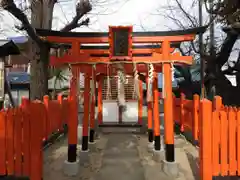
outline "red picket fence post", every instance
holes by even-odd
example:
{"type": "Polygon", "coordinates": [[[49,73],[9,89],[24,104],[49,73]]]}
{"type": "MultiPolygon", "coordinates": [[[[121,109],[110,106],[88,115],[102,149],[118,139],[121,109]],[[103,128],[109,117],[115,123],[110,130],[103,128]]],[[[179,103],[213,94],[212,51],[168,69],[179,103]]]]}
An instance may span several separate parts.
{"type": "Polygon", "coordinates": [[[22,137],[22,131],[24,130],[22,126],[23,116],[22,110],[19,108],[15,108],[14,111],[14,118],[13,116],[14,124],[14,154],[15,158],[14,163],[14,174],[17,176],[21,176],[22,174],[22,156],[23,148],[22,143],[24,139],[22,137]]]}
{"type": "Polygon", "coordinates": [[[50,107],[49,108],[49,103],[50,99],[49,101],[49,96],[46,95],[45,97],[44,95],[43,102],[46,109],[46,131],[45,138],[47,139],[51,134],[52,129],[51,128],[52,124],[51,122],[50,113],[51,113],[49,109],[50,107]]]}
{"type": "Polygon", "coordinates": [[[184,123],[185,113],[184,106],[185,96],[182,92],[180,98],[180,113],[181,111],[180,116],[180,131],[183,132],[184,132],[184,123]]]}
{"type": "Polygon", "coordinates": [[[59,118],[60,118],[59,121],[59,128],[62,133],[64,131],[63,127],[64,123],[64,116],[65,118],[64,114],[65,112],[64,111],[63,102],[63,98],[62,94],[59,94],[58,97],[58,102],[60,107],[59,108],[59,112],[60,110],[59,115],[60,115],[59,118]]]}
{"type": "Polygon", "coordinates": [[[223,106],[222,103],[222,98],[219,96],[215,96],[213,102],[213,109],[219,111],[221,110],[223,106]]]}
{"type": "Polygon", "coordinates": [[[0,175],[5,175],[7,170],[6,167],[6,150],[7,152],[6,145],[6,112],[0,112],[0,148],[1,146],[0,151],[0,175]]]}
{"type": "Polygon", "coordinates": [[[43,171],[42,165],[43,166],[42,142],[43,138],[43,121],[39,115],[39,109],[41,105],[41,104],[39,101],[35,101],[30,103],[30,141],[31,149],[30,147],[31,152],[30,157],[31,162],[30,171],[30,179],[33,180],[40,180],[42,179],[43,171]]]}
{"type": "Polygon", "coordinates": [[[63,102],[61,94],[57,100],[50,101],[48,96],[44,96],[44,104],[40,101],[36,100],[31,102],[26,98],[22,97],[22,103],[20,107],[12,108],[7,109],[0,112],[0,176],[7,176],[12,175],[18,177],[24,176],[28,177],[32,180],[42,180],[43,172],[43,152],[42,141],[47,139],[53,132],[63,128],[64,120],[67,116],[68,111],[64,110],[64,103],[66,108],[70,105],[68,101],[63,102]]]}
{"type": "Polygon", "coordinates": [[[22,127],[23,129],[23,141],[22,139],[23,147],[23,155],[24,159],[23,164],[23,174],[24,176],[28,176],[30,173],[30,165],[31,167],[30,160],[30,152],[31,154],[30,147],[30,110],[29,105],[30,107],[30,101],[26,98],[22,98],[21,111],[22,109],[23,117],[22,127]]]}
{"type": "Polygon", "coordinates": [[[203,99],[200,104],[200,127],[199,125],[200,131],[199,129],[200,135],[199,137],[200,141],[200,151],[199,155],[200,163],[200,174],[201,180],[212,180],[212,145],[211,147],[212,141],[212,105],[211,101],[204,99],[203,99]]]}
{"type": "Polygon", "coordinates": [[[68,123],[68,118],[70,117],[68,117],[70,114],[69,110],[70,108],[70,104],[68,99],[66,98],[64,98],[62,103],[63,113],[63,123],[66,124],[68,123]]]}
{"type": "Polygon", "coordinates": [[[192,135],[194,140],[198,140],[199,134],[199,110],[200,100],[199,95],[194,95],[193,98],[193,108],[192,113],[193,111],[192,116],[193,116],[192,121],[193,119],[192,126],[192,135]]]}

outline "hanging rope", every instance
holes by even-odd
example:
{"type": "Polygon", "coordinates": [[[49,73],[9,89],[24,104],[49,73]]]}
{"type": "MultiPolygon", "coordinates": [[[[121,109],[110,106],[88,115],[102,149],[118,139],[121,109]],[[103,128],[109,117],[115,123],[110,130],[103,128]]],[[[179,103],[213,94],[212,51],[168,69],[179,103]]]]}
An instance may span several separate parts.
{"type": "Polygon", "coordinates": [[[124,107],[126,106],[125,99],[124,84],[126,84],[127,80],[126,82],[125,72],[124,74],[124,68],[121,64],[117,64],[118,70],[117,72],[118,76],[118,101],[120,106],[124,106],[124,107]]]}
{"type": "Polygon", "coordinates": [[[153,64],[149,64],[148,67],[149,71],[148,72],[148,80],[147,95],[147,100],[148,102],[152,102],[152,86],[154,75],[154,68],[153,64]]]}
{"type": "Polygon", "coordinates": [[[118,72],[118,76],[120,79],[122,84],[126,84],[127,82],[126,77],[124,71],[124,66],[123,68],[122,64],[117,64],[118,69],[117,74],[118,72]]]}
{"type": "Polygon", "coordinates": [[[110,75],[109,65],[107,65],[107,93],[106,97],[107,95],[106,99],[109,100],[111,97],[111,88],[110,75]]]}
{"type": "Polygon", "coordinates": [[[94,64],[92,67],[92,75],[91,88],[91,95],[93,98],[94,103],[95,101],[95,85],[96,83],[94,78],[93,78],[95,75],[96,70],[95,72],[96,68],[96,65],[94,64]]]}
{"type": "Polygon", "coordinates": [[[134,77],[134,92],[133,90],[134,96],[132,97],[136,97],[138,100],[140,95],[139,88],[139,77],[137,69],[137,67],[136,63],[133,63],[133,67],[134,77]]]}
{"type": "MultiPolygon", "coordinates": [[[[76,77],[74,77],[74,71],[73,73],[74,70],[71,65],[70,63],[69,65],[69,71],[71,72],[69,77],[70,79],[70,86],[72,86],[72,82],[73,84],[75,80],[76,82],[76,77]]],[[[71,93],[72,89],[71,88],[73,87],[70,87],[70,94],[73,95],[71,94],[72,92],[71,93]]]]}
{"type": "Polygon", "coordinates": [[[125,106],[125,98],[124,85],[121,81],[121,79],[119,76],[118,81],[118,101],[120,106],[125,106]]]}

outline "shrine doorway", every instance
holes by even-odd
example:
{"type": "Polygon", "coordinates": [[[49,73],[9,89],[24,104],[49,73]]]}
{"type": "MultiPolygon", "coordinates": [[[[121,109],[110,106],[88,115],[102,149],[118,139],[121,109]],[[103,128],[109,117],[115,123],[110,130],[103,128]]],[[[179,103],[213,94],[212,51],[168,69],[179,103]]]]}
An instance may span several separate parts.
{"type": "Polygon", "coordinates": [[[124,109],[119,105],[118,100],[118,91],[119,87],[118,80],[119,76],[105,76],[103,80],[103,88],[102,92],[103,102],[103,123],[113,123],[122,124],[120,123],[126,124],[130,123],[133,124],[137,124],[138,122],[138,99],[134,89],[134,80],[133,76],[127,75],[126,78],[126,83],[124,84],[124,88],[125,109],[124,109]]]}

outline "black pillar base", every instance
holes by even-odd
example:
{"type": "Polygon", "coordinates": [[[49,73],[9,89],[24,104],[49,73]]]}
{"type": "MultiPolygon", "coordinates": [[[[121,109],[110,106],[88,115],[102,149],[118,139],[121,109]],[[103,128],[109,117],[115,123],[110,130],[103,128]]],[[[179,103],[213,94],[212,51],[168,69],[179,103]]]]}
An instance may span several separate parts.
{"type": "Polygon", "coordinates": [[[153,131],[152,129],[148,129],[148,140],[149,142],[153,142],[154,138],[153,131]]]}
{"type": "Polygon", "coordinates": [[[82,151],[87,151],[88,149],[88,136],[83,136],[82,139],[82,151]]]}
{"type": "Polygon", "coordinates": [[[160,151],[161,149],[161,139],[160,134],[159,136],[155,136],[154,148],[156,151],[160,151]]]}
{"type": "Polygon", "coordinates": [[[90,129],[90,133],[89,142],[93,143],[94,141],[95,130],[94,129],[90,129]]]}
{"type": "Polygon", "coordinates": [[[166,144],[166,161],[169,162],[174,162],[175,160],[175,159],[174,144],[166,144]]]}
{"type": "Polygon", "coordinates": [[[75,144],[69,144],[68,147],[68,162],[76,162],[77,154],[77,145],[75,144]]]}
{"type": "MultiPolygon", "coordinates": [[[[8,175],[4,176],[0,175],[0,179],[3,180],[30,180],[30,177],[26,176],[22,176],[8,175]]],[[[43,179],[42,177],[41,179],[43,179]]]]}

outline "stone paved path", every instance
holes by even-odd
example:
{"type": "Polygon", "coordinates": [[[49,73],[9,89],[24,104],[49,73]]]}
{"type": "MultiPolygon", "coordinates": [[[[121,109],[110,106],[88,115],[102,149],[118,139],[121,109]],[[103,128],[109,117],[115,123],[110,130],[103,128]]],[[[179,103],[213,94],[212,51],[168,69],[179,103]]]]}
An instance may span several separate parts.
{"type": "Polygon", "coordinates": [[[90,150],[88,153],[84,152],[84,153],[80,151],[81,147],[79,146],[78,145],[77,157],[80,161],[79,166],[79,174],[75,177],[68,177],[63,174],[63,169],[62,171],[64,161],[67,159],[67,148],[68,150],[67,143],[67,139],[65,138],[61,139],[53,145],[48,148],[44,153],[44,170],[43,179],[46,180],[52,180],[56,179],[61,180],[88,180],[92,179],[94,173],[98,172],[101,166],[103,150],[105,146],[106,142],[106,138],[105,140],[103,136],[95,145],[96,146],[90,146],[90,150]]]}
{"type": "MultiPolygon", "coordinates": [[[[151,152],[148,152],[147,147],[147,135],[121,134],[107,134],[105,135],[101,135],[94,145],[91,145],[89,153],[84,153],[80,151],[80,145],[78,148],[78,157],[80,161],[79,166],[79,174],[75,177],[67,177],[63,174],[62,167],[63,163],[67,158],[67,141],[65,137],[47,149],[44,153],[44,180],[54,180],[52,179],[64,180],[129,180],[171,180],[173,179],[168,177],[161,171],[161,163],[155,161],[151,152]]],[[[177,180],[193,180],[199,177],[197,173],[197,149],[187,142],[181,137],[177,136],[175,141],[177,161],[180,163],[180,174],[177,180]]]]}
{"type": "Polygon", "coordinates": [[[103,154],[102,165],[100,172],[95,175],[95,179],[98,180],[107,180],[105,179],[112,180],[145,180],[144,175],[144,170],[139,157],[139,153],[137,148],[138,144],[137,138],[130,134],[111,134],[109,135],[108,136],[108,140],[103,154]]]}

